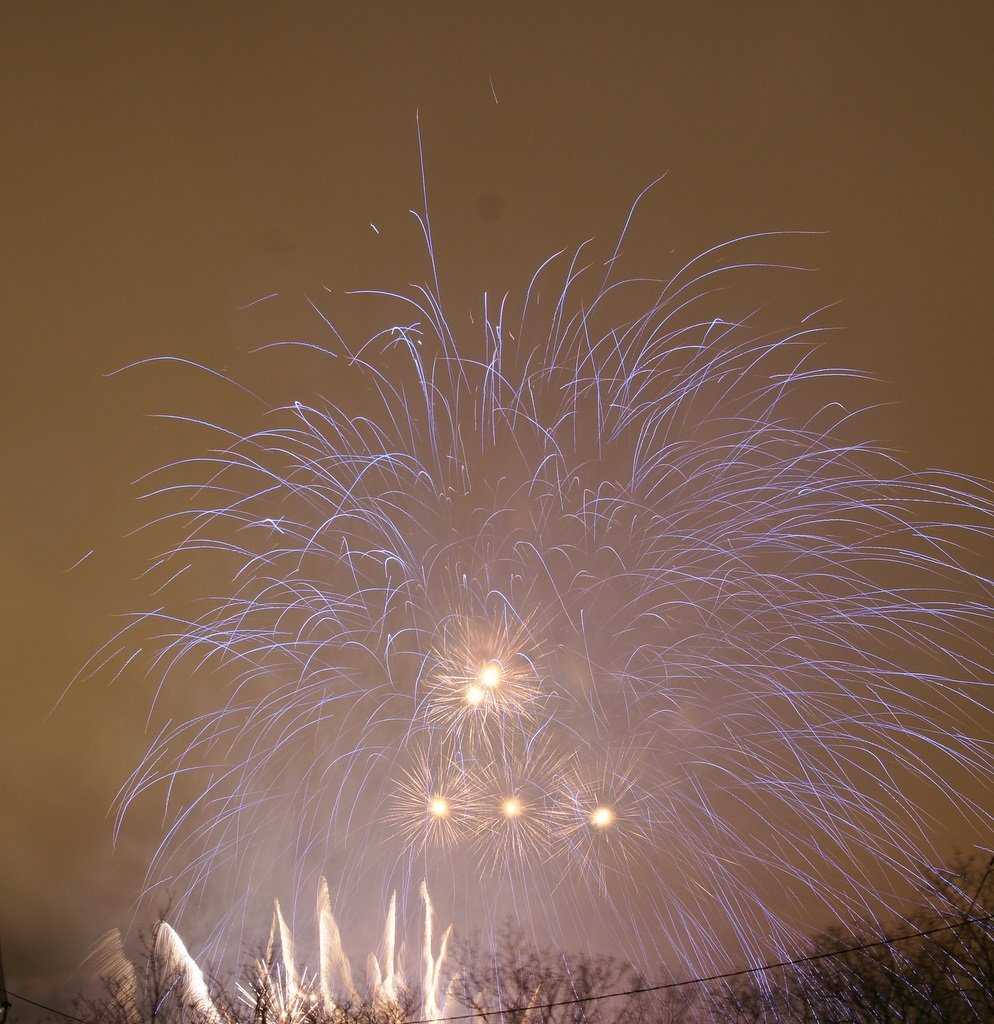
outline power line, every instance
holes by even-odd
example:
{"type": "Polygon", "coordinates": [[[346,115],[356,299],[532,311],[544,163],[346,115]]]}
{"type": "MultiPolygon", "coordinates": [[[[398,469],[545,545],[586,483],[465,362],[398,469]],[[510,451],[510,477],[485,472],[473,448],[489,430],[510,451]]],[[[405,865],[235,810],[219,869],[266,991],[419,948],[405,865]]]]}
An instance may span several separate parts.
{"type": "Polygon", "coordinates": [[[22,1002],[58,1015],[67,1020],[78,1022],[78,1024],[91,1024],[84,1019],[65,1012],[56,1008],[35,1001],[27,997],[18,994],[8,989],[7,995],[22,1002]]]}
{"type": "Polygon", "coordinates": [[[550,1009],[615,998],[674,989],[694,985],[746,976],[787,967],[796,966],[846,954],[876,948],[961,928],[971,924],[986,923],[994,920],[994,914],[976,918],[968,918],[955,923],[835,950],[729,972],[619,991],[555,1001],[542,1004],[533,1004],[506,1008],[496,1011],[480,1011],[438,1018],[409,1020],[402,1024],[443,1024],[475,1018],[521,1012],[550,1009]]]}
{"type": "MultiPolygon", "coordinates": [[[[992,855],[986,869],[977,886],[976,890],[966,911],[967,916],[973,912],[982,891],[987,880],[994,868],[994,855],[992,855]]],[[[933,1000],[940,980],[951,957],[952,948],[950,944],[944,951],[942,966],[936,975],[929,989],[928,998],[929,1003],[933,1000]]]]}
{"type": "MultiPolygon", "coordinates": [[[[490,1016],[551,1009],[617,998],[662,991],[748,976],[788,967],[797,966],[870,949],[884,947],[917,938],[927,937],[944,932],[956,930],[972,924],[985,924],[994,920],[994,913],[980,917],[964,919],[955,923],[864,943],[839,949],[728,972],[618,991],[549,1002],[508,1007],[494,1011],[477,1010],[472,1012],[444,1017],[407,1020],[402,1024],[442,1024],[490,1016]]],[[[36,1007],[58,1015],[64,1019],[82,1024],[91,1024],[85,1019],[35,1001],[7,989],[7,995],[36,1007]]]]}

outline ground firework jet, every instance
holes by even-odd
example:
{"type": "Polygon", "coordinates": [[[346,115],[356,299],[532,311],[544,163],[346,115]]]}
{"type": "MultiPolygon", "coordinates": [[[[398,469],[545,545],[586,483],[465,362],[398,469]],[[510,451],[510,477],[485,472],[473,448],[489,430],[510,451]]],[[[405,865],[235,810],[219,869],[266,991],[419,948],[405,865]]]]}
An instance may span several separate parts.
{"type": "MultiPolygon", "coordinates": [[[[714,249],[658,281],[621,279],[619,262],[559,254],[536,273],[518,302],[484,303],[484,320],[449,321],[437,285],[364,298],[382,308],[382,329],[356,340],[332,325],[333,309],[317,308],[321,342],[277,346],[268,356],[313,361],[317,394],[271,411],[254,433],[213,427],[205,450],[151,478],[167,549],[160,572],[210,582],[196,603],[180,596],[133,623],[113,646],[129,672],[149,668],[173,714],[125,789],[120,812],[156,788],[167,794],[168,832],[150,868],[150,881],[169,876],[183,906],[214,890],[240,921],[243,906],[281,891],[309,893],[325,871],[346,914],[397,885],[408,899],[421,877],[466,915],[467,932],[516,914],[525,928],[568,944],[589,935],[634,959],[692,971],[726,967],[791,942],[799,921],[855,917],[887,900],[879,880],[915,879],[929,851],[928,814],[954,814],[978,828],[990,819],[952,779],[990,771],[991,583],[974,568],[970,551],[991,538],[990,493],[956,474],[915,474],[860,436],[847,400],[860,375],[821,368],[812,323],[770,334],[734,312],[732,285],[757,283],[747,254],[778,241],[751,237],[714,249]],[[291,864],[286,881],[273,878],[272,864],[291,864]]],[[[323,929],[321,962],[343,964],[335,931],[323,929]]],[[[378,967],[384,991],[392,984],[390,957],[378,967]]]]}
{"type": "MultiPolygon", "coordinates": [[[[318,914],[320,960],[316,976],[301,967],[296,955],[294,938],[277,900],[269,942],[246,979],[237,986],[239,1000],[259,1018],[287,1024],[312,1020],[317,1012],[330,1019],[340,1010],[342,1020],[376,1013],[376,1019],[402,1021],[415,1013],[420,1021],[431,1022],[450,1012],[453,978],[447,973],[446,952],[452,926],[444,932],[436,950],[433,934],[433,909],[426,886],[419,887],[423,909],[422,960],[425,972],[420,986],[412,990],[406,979],[396,937],[396,894],[390,896],[380,956],[370,952],[366,992],[360,993],[353,984],[351,966],[342,947],[339,930],[329,906],[327,882],[322,878],[319,885],[318,914]]],[[[223,1024],[231,1019],[223,1006],[215,1002],[203,971],[174,929],[164,921],[157,925],[149,963],[138,973],[124,955],[118,932],[105,937],[94,956],[95,966],[112,994],[112,1004],[127,1024],[140,1024],[144,1019],[140,1006],[149,1003],[163,1019],[183,1018],[191,1011],[208,1024],[223,1024]]]]}

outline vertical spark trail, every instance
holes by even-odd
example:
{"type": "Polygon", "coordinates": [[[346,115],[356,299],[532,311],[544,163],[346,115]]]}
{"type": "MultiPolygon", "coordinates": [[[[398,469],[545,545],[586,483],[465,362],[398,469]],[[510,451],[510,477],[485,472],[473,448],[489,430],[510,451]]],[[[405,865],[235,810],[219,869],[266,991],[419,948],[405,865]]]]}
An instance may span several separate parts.
{"type": "MultiPolygon", "coordinates": [[[[974,782],[992,774],[992,581],[977,568],[994,527],[990,489],[955,473],[916,472],[861,435],[860,408],[848,404],[863,375],[819,366],[813,324],[773,333],[735,312],[735,287],[755,262],[735,256],[753,237],[714,248],[662,281],[615,279],[620,259],[589,271],[584,250],[541,266],[519,303],[486,301],[484,322],[460,327],[446,318],[433,269],[431,286],[365,296],[382,311],[382,327],[364,340],[348,339],[315,304],[323,344],[289,344],[287,358],[313,361],[316,394],[274,409],[253,433],[205,423],[210,447],[150,476],[151,531],[164,537],[162,605],[135,620],[93,663],[152,676],[159,704],[195,709],[166,723],[120,796],[119,816],[151,791],[162,793],[167,831],[149,869],[149,886],[168,878],[181,913],[210,891],[230,907],[230,926],[272,891],[308,892],[324,872],[333,872],[336,906],[357,914],[375,893],[425,877],[470,931],[514,914],[533,935],[589,944],[685,972],[723,969],[789,946],[799,927],[893,907],[951,828],[988,829],[992,821],[974,782]]],[[[321,985],[352,988],[326,889],[319,897],[321,985]]],[[[393,938],[376,968],[383,992],[393,991],[393,938]]],[[[427,932],[424,989],[442,995],[427,932]]]]}
{"type": "Polygon", "coordinates": [[[84,962],[89,965],[94,976],[104,981],[113,999],[113,1003],[123,1024],[144,1024],[144,1017],[139,1007],[139,986],[134,966],[125,953],[120,933],[115,928],[100,939],[84,962]]]}
{"type": "MultiPolygon", "coordinates": [[[[260,1018],[284,1024],[304,1024],[320,1015],[321,1019],[376,1012],[379,1019],[400,1021],[414,1014],[421,1020],[434,1021],[452,1011],[453,976],[443,982],[451,925],[443,936],[436,956],[433,951],[433,907],[423,883],[419,891],[423,909],[423,989],[410,991],[405,983],[402,966],[395,958],[396,894],[391,895],[385,925],[382,972],[374,952],[369,957],[375,966],[365,998],[360,996],[353,986],[347,958],[338,939],[336,970],[346,965],[339,975],[341,985],[323,968],[317,981],[297,967],[295,939],[276,903],[269,945],[237,988],[242,1003],[260,1018]]],[[[102,938],[88,958],[111,996],[106,1008],[128,1024],[139,1024],[146,1018],[139,1006],[143,1005],[155,1020],[187,1020],[190,1016],[214,1024],[240,1019],[237,1008],[221,990],[213,997],[202,969],[175,930],[163,921],[158,922],[140,985],[135,968],[125,954],[119,933],[112,932],[102,938]]],[[[328,909],[327,916],[318,919],[323,941],[328,927],[338,936],[338,925],[328,909]]],[[[320,879],[318,904],[321,909],[328,891],[326,880],[320,879]]]]}
{"type": "MultiPolygon", "coordinates": [[[[318,906],[319,950],[319,972],[321,992],[324,1004],[329,1009],[333,1009],[337,996],[342,996],[352,1004],[357,1004],[359,1000],[353,981],[350,963],[343,949],[339,928],[332,914],[330,893],[325,879],[321,878],[319,885],[318,906]]],[[[393,900],[388,915],[388,928],[392,927],[393,900]]],[[[392,958],[391,948],[386,956],[388,964],[392,958]]]]}
{"type": "Polygon", "coordinates": [[[156,929],[154,944],[154,959],[167,976],[175,976],[179,986],[178,993],[184,1004],[199,1019],[211,1024],[226,1024],[211,998],[201,969],[190,955],[179,935],[166,922],[160,922],[156,929]]]}

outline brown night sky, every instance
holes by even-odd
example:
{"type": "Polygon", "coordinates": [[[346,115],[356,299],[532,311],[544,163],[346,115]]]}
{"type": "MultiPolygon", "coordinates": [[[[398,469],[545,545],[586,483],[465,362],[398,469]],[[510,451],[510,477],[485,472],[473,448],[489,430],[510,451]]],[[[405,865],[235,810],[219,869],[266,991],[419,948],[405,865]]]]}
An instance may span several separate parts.
{"type": "MultiPolygon", "coordinates": [[[[145,415],[165,411],[199,413],[228,394],[168,366],[106,377],[125,363],[168,353],[252,378],[248,350],[271,338],[315,331],[305,296],[365,287],[400,287],[427,274],[410,208],[420,200],[415,112],[420,111],[434,233],[450,309],[468,308],[482,292],[520,291],[542,258],[591,236],[612,244],[634,195],[666,171],[644,207],[630,246],[644,266],[661,253],[661,269],[736,234],[782,228],[826,231],[791,246],[790,256],[819,269],[796,284],[796,300],[808,310],[837,301],[828,359],[881,377],[879,431],[918,467],[937,465],[992,479],[990,281],[994,161],[990,5],[881,3],[583,4],[11,4],[0,15],[4,473],[3,530],[5,667],[0,716],[0,933],[10,989],[59,1004],[82,983],[75,969],[95,938],[127,917],[158,827],[154,812],[113,851],[110,803],[144,749],[148,688],[99,679],[75,685],[53,713],[59,695],[123,614],[148,603],[147,585],[134,579],[156,544],[127,534],[144,521],[134,481],[150,467],[188,452],[187,438],[145,415]],[[273,291],[282,299],[262,312],[239,308],[273,291]]],[[[287,395],[303,382],[291,366],[270,384],[287,395]]],[[[946,849],[979,838],[952,834],[938,838],[946,849]]]]}

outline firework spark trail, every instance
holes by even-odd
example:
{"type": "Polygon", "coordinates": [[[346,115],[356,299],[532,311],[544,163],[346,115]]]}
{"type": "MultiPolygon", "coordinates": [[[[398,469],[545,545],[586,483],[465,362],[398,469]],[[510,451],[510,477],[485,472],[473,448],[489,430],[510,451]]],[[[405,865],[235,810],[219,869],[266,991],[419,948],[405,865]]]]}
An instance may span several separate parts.
{"type": "MultiPolygon", "coordinates": [[[[382,946],[382,965],[373,952],[369,955],[367,973],[368,987],[373,994],[374,1002],[378,999],[388,1003],[397,1003],[399,993],[405,986],[402,965],[398,963],[396,944],[396,893],[390,897],[384,930],[382,946]]],[[[429,924],[426,919],[426,931],[429,924]]]]}
{"type": "MultiPolygon", "coordinates": [[[[984,828],[991,819],[952,779],[991,773],[991,581],[971,567],[994,522],[990,492],[962,475],[910,472],[888,451],[852,438],[860,419],[837,400],[861,375],[814,364],[815,327],[777,334],[758,333],[747,318],[697,313],[751,261],[722,262],[744,238],[702,254],[665,282],[613,281],[620,243],[602,284],[587,293],[582,246],[550,294],[551,260],[531,280],[514,329],[507,299],[468,337],[444,317],[425,217],[435,284],[403,294],[367,293],[404,311],[368,340],[352,346],[331,325],[326,346],[304,345],[333,375],[340,404],[299,401],[272,411],[267,427],[246,435],[212,426],[218,447],[165,469],[151,493],[167,510],[150,525],[179,534],[160,562],[169,579],[192,564],[220,590],[194,615],[181,600],[141,617],[119,645],[123,661],[139,646],[155,651],[147,665],[165,696],[193,686],[199,712],[163,730],[120,795],[120,816],[151,787],[165,790],[167,831],[149,873],[179,886],[180,910],[222,876],[230,893],[271,895],[273,864],[289,858],[298,891],[335,862],[339,896],[420,876],[424,864],[489,921],[509,910],[552,931],[597,933],[635,953],[691,970],[720,968],[791,942],[793,921],[858,915],[880,904],[879,868],[896,880],[916,878],[936,833],[935,808],[984,828]]],[[[323,959],[341,960],[333,937],[323,959]]]]}
{"type": "MultiPolygon", "coordinates": [[[[418,996],[419,1020],[434,1021],[453,1011],[452,995],[456,977],[451,975],[443,982],[451,925],[444,931],[436,955],[433,934],[434,912],[426,885],[422,882],[419,893],[423,909],[422,959],[424,971],[421,989],[415,994],[408,990],[396,947],[396,893],[391,895],[386,916],[382,949],[383,965],[372,952],[369,957],[366,1001],[354,989],[349,962],[341,946],[339,929],[327,903],[328,887],[324,877],[320,881],[318,901],[321,961],[317,983],[298,969],[295,939],[276,900],[269,941],[264,956],[256,959],[252,972],[237,988],[242,1000],[264,1018],[287,1024],[312,1020],[315,1011],[334,1012],[343,1000],[345,1010],[354,1012],[364,1006],[386,1012],[386,1019],[401,1021],[406,1017],[403,1001],[410,1007],[418,996]],[[329,942],[335,951],[329,956],[329,942]]],[[[173,928],[163,921],[157,925],[152,953],[145,971],[146,989],[151,978],[153,990],[143,994],[155,1003],[155,1014],[165,1019],[184,1018],[192,1009],[198,1018],[215,1024],[231,1018],[213,1001],[202,970],[173,928]]],[[[124,955],[118,932],[107,934],[90,957],[102,978],[111,986],[115,1006],[129,1023],[144,1019],[138,1008],[138,988],[134,968],[124,955]]]]}
{"type": "Polygon", "coordinates": [[[156,928],[154,944],[154,960],[162,969],[166,977],[176,977],[177,991],[185,1006],[199,1019],[211,1024],[226,1024],[212,1001],[202,970],[190,955],[182,940],[172,927],[165,922],[159,922],[156,928]]]}
{"type": "MultiPolygon", "coordinates": [[[[344,952],[339,929],[332,912],[330,894],[326,880],[322,878],[319,884],[318,910],[319,948],[319,973],[322,998],[326,1007],[330,1009],[334,1008],[336,999],[342,996],[352,1004],[358,1003],[359,999],[353,981],[350,962],[344,952]]],[[[386,946],[384,957],[389,969],[386,977],[375,985],[376,990],[384,989],[389,999],[396,999],[392,985],[393,971],[393,950],[391,940],[386,946]]],[[[391,902],[387,916],[387,931],[392,940],[395,912],[395,897],[391,902]]]]}
{"type": "Polygon", "coordinates": [[[83,963],[89,965],[95,977],[104,980],[112,997],[114,1006],[124,1024],[144,1024],[144,1017],[139,1008],[139,988],[135,967],[125,953],[120,933],[116,928],[104,935],[95,945],[83,963]]]}

